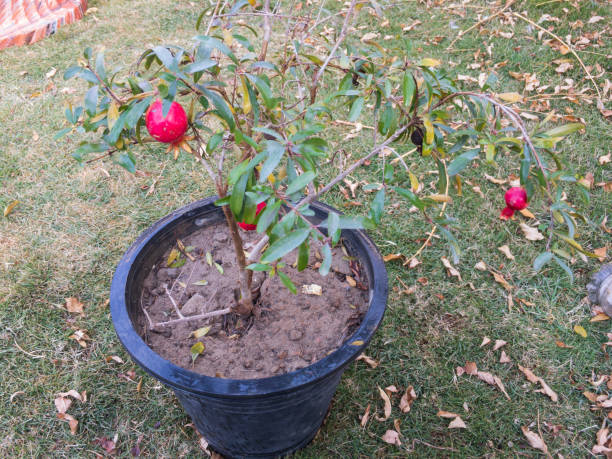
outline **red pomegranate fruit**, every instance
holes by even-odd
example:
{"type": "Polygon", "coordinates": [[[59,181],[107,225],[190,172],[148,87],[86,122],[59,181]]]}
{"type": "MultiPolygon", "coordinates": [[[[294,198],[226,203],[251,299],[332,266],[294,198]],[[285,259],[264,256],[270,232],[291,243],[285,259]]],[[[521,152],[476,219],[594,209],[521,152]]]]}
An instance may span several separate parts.
{"type": "Polygon", "coordinates": [[[527,206],[527,194],[524,188],[520,187],[512,187],[506,192],[504,197],[507,205],[500,213],[500,218],[506,220],[512,217],[515,211],[519,211],[525,209],[527,206]]]}
{"type": "MultiPolygon", "coordinates": [[[[252,224],[248,224],[244,222],[238,222],[238,225],[243,229],[248,231],[255,230],[257,226],[258,225],[252,224]]],[[[266,202],[262,202],[257,205],[256,212],[256,217],[266,206],[266,202]]]]}
{"type": "Polygon", "coordinates": [[[182,106],[176,102],[172,102],[166,117],[163,117],[163,105],[161,100],[158,99],[151,104],[147,111],[145,120],[147,130],[152,137],[162,143],[174,143],[181,139],[185,133],[188,127],[188,123],[187,116],[182,106]]]}

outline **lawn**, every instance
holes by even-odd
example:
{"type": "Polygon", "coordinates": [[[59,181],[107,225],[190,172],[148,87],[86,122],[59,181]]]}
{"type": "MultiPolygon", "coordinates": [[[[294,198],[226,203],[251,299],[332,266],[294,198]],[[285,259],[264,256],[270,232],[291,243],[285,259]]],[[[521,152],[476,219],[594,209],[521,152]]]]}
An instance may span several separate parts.
{"type": "MultiPolygon", "coordinates": [[[[118,456],[130,457],[136,446],[150,457],[192,457],[201,454],[198,437],[172,393],[133,364],[116,339],[107,303],[113,268],[137,235],[158,219],[181,206],[212,193],[213,188],[197,163],[183,155],[176,163],[159,148],[138,152],[138,174],[132,175],[105,159],[82,168],[69,156],[79,139],[73,135],[54,141],[54,133],[65,126],[64,108],[80,100],[85,84],[60,77],[81,56],[85,46],[106,50],[106,62],[128,67],[146,46],[167,43],[189,44],[202,5],[196,1],[92,0],[86,17],[33,46],[0,50],[0,209],[19,201],[10,214],[0,217],[0,454],[4,457],[89,457],[106,454],[103,440],[114,440],[118,456]],[[76,435],[56,416],[55,397],[72,389],[87,393],[87,401],[75,401],[68,412],[79,421],[76,435]],[[85,303],[84,317],[67,313],[64,302],[72,296],[85,303]],[[80,329],[91,338],[83,348],[72,337],[80,329]]],[[[454,457],[535,456],[541,452],[531,447],[520,429],[523,425],[540,434],[554,457],[588,457],[607,414],[593,409],[583,392],[606,393],[606,384],[592,384],[602,375],[612,375],[607,335],[612,329],[610,320],[592,322],[584,285],[603,262],[572,256],[573,282],[561,268],[551,265],[536,275],[530,266],[547,241],[527,241],[518,226],[523,217],[506,222],[498,218],[506,185],[492,182],[483,175],[503,180],[519,171],[504,160],[469,173],[461,197],[454,192],[450,212],[462,223],[458,235],[463,253],[456,266],[462,277],[449,276],[440,259],[449,254],[443,239],[433,238],[413,269],[391,260],[387,266],[391,287],[386,318],[366,354],[380,364],[375,369],[360,360],[349,368],[334,399],[329,417],[313,442],[294,457],[454,457]],[[469,360],[502,379],[508,396],[474,376],[456,374],[469,360]],[[559,395],[556,403],[542,393],[517,368],[528,367],[559,395]],[[391,418],[380,422],[384,405],[377,387],[397,386],[391,418]],[[490,273],[473,268],[480,260],[497,269],[512,286],[511,295],[490,273]],[[407,414],[398,409],[401,392],[413,385],[417,397],[407,414]],[[459,413],[467,428],[448,429],[450,419],[436,416],[441,410],[459,413]],[[401,447],[381,440],[388,429],[400,429],[401,447]],[[368,405],[372,413],[364,428],[359,422],[368,405]],[[497,249],[507,244],[514,260],[497,249]],[[500,363],[502,349],[511,363],[500,363]],[[494,352],[496,339],[507,343],[494,352]],[[585,337],[575,332],[576,326],[584,327],[585,337]],[[485,335],[493,342],[481,347],[485,335]]],[[[578,1],[517,2],[502,14],[469,31],[470,26],[503,8],[498,2],[398,2],[383,10],[389,22],[361,10],[356,35],[376,32],[391,45],[404,47],[407,59],[437,58],[474,91],[481,73],[498,75],[497,92],[519,92],[527,97],[524,114],[542,118],[554,110],[550,127],[581,118],[587,127],[558,146],[558,154],[576,167],[577,176],[592,181],[589,204],[582,204],[593,223],[579,227],[580,241],[588,251],[612,247],[605,225],[612,206],[610,190],[612,138],[610,122],[596,106],[594,86],[575,57],[545,43],[551,37],[510,12],[516,12],[565,39],[585,37],[575,45],[610,108],[611,12],[606,2],[578,1]],[[525,90],[524,74],[536,74],[541,90],[525,90]]],[[[417,251],[431,229],[398,200],[384,217],[385,225],[370,233],[384,255],[399,253],[408,258],[417,251]]],[[[325,201],[348,213],[358,212],[373,197],[358,186],[351,207],[339,189],[325,196],[325,201]]],[[[412,173],[429,183],[431,164],[402,146],[412,173]]],[[[345,141],[343,149],[354,155],[365,153],[372,139],[365,135],[345,141]]],[[[351,182],[373,182],[380,174],[377,161],[350,177],[351,182]]],[[[545,219],[542,196],[529,205],[536,218],[545,219]]],[[[341,139],[348,128],[340,126],[332,136],[341,139]]]]}

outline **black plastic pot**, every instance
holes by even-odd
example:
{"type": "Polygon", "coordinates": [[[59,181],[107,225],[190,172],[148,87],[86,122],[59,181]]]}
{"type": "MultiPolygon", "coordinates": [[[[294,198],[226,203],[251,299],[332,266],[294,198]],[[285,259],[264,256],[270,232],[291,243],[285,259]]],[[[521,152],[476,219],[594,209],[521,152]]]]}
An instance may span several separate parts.
{"type": "MultiPolygon", "coordinates": [[[[244,380],[216,378],[201,375],[179,367],[164,359],[147,346],[138,333],[143,320],[139,304],[142,283],[152,266],[175,240],[203,227],[223,220],[222,210],[215,206],[213,197],[188,205],[163,218],[142,234],[124,255],[117,268],[112,281],[110,303],[113,323],[120,340],[135,362],[150,374],[173,390],[199,431],[216,451],[231,457],[273,457],[288,454],[303,447],[311,441],[322,423],[344,370],[366,347],[382,320],[386,306],[388,286],[384,263],[376,247],[363,231],[346,229],[342,234],[345,246],[352,256],[358,257],[368,278],[370,290],[370,306],[359,328],[340,348],[314,364],[293,372],[268,378],[244,380]]],[[[316,214],[312,221],[324,221],[330,207],[320,203],[311,205],[316,214]]]]}

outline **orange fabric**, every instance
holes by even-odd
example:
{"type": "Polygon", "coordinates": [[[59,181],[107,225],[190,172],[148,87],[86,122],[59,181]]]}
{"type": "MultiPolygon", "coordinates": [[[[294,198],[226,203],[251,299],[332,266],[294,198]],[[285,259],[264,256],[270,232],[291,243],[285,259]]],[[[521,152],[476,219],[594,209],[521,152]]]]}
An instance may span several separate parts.
{"type": "Polygon", "coordinates": [[[12,46],[18,46],[30,44],[40,40],[56,32],[59,27],[73,22],[83,17],[87,7],[87,0],[0,0],[0,50],[12,46]]]}

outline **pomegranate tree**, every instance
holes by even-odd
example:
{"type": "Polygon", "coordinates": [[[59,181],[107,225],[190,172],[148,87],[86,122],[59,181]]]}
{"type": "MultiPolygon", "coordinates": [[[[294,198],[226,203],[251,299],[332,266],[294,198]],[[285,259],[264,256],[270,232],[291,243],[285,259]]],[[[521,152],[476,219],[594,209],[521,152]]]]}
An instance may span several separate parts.
{"type": "Polygon", "coordinates": [[[568,271],[566,260],[577,251],[592,256],[574,239],[581,212],[565,198],[564,190],[575,186],[582,195],[587,193],[578,176],[555,158],[554,146],[567,135],[585,127],[578,123],[530,131],[514,108],[496,97],[491,78],[482,87],[482,92],[463,90],[459,81],[452,79],[436,59],[409,60],[400,48],[385,48],[385,42],[351,36],[360,9],[353,0],[338,18],[338,31],[332,47],[321,39],[321,23],[309,19],[304,27],[287,27],[292,32],[274,46],[268,48],[273,22],[292,19],[270,12],[269,2],[252,8],[249,2],[240,2],[233,10],[226,4],[215,10],[203,35],[198,35],[192,48],[158,45],[144,52],[130,74],[113,73],[104,67],[104,58],[88,49],[82,62],[66,71],[65,78],[80,77],[90,84],[82,107],[67,109],[68,130],[91,132],[99,137],[98,142],[83,142],[72,155],[81,162],[109,158],[131,171],[135,171],[134,149],[145,142],[168,142],[178,156],[179,147],[203,167],[216,189],[232,239],[240,272],[240,295],[231,311],[246,316],[254,311],[250,271],[282,272],[281,257],[299,248],[298,267],[308,266],[308,245],[311,238],[322,241],[320,271],[323,276],[330,270],[332,246],[338,243],[342,228],[372,228],[382,222],[390,197],[404,199],[407,206],[416,209],[431,228],[423,250],[437,231],[455,260],[460,254],[457,223],[452,217],[452,206],[461,202],[462,182],[480,168],[496,166],[499,161],[516,171],[521,186],[509,189],[501,217],[507,219],[527,205],[527,191],[548,236],[542,253],[533,264],[536,270],[552,260],[568,271]],[[374,161],[381,178],[367,185],[372,197],[367,214],[349,217],[333,213],[320,226],[311,223],[309,204],[332,189],[360,167],[374,161]],[[245,254],[239,228],[261,232],[260,241],[245,254]],[[413,172],[419,163],[436,174],[418,178],[413,172]],[[344,150],[349,139],[360,134],[361,141],[349,154],[344,150]],[[255,36],[256,19],[247,25],[243,18],[261,18],[261,33],[255,36]],[[406,157],[415,145],[420,154],[407,165],[406,157]],[[342,169],[335,169],[337,155],[341,156],[342,169]],[[141,136],[144,125],[151,137],[141,136]],[[308,43],[309,48],[298,47],[295,43],[308,43]],[[87,155],[103,152],[90,160],[87,155]],[[326,89],[320,85],[325,74],[326,89]],[[349,125],[350,132],[338,130],[349,125]]]}

